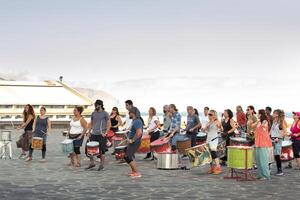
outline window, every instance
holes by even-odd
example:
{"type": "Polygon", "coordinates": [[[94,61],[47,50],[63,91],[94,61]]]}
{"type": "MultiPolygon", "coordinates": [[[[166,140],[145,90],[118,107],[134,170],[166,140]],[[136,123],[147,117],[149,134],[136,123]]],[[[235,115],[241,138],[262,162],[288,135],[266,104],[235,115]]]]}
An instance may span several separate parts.
{"type": "Polygon", "coordinates": [[[46,105],[46,107],[45,105],[46,109],[64,109],[64,105],[46,105]]]}
{"type": "Polygon", "coordinates": [[[5,115],[0,117],[2,118],[0,119],[11,119],[13,117],[10,115],[5,115]]]}
{"type": "Polygon", "coordinates": [[[13,107],[13,105],[0,105],[0,109],[12,109],[13,107]]]}
{"type": "Polygon", "coordinates": [[[19,115],[15,116],[15,119],[23,119],[23,116],[22,115],[19,115]]]}
{"type": "Polygon", "coordinates": [[[56,119],[65,119],[66,117],[66,115],[58,115],[57,114],[56,119]]]}

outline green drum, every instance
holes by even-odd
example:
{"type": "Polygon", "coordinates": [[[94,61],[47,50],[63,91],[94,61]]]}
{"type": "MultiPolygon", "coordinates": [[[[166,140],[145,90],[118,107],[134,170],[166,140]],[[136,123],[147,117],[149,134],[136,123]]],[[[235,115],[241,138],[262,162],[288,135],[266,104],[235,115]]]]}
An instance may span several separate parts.
{"type": "Polygon", "coordinates": [[[228,146],[228,166],[229,168],[238,169],[252,169],[253,165],[253,147],[239,146],[228,146]]]}

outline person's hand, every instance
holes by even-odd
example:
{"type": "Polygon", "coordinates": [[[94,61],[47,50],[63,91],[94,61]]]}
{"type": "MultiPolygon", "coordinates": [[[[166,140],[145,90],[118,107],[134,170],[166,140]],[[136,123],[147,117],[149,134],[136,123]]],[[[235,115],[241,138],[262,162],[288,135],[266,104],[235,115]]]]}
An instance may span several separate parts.
{"type": "Polygon", "coordinates": [[[19,126],[15,129],[20,130],[21,128],[21,126],[19,126]]]}
{"type": "Polygon", "coordinates": [[[188,131],[191,132],[195,131],[194,130],[194,128],[192,128],[188,131]]]}
{"type": "Polygon", "coordinates": [[[106,134],[102,134],[101,133],[102,137],[106,137],[107,136],[107,132],[106,134]]]}
{"type": "Polygon", "coordinates": [[[134,140],[130,139],[127,141],[131,144],[134,142],[132,141],[134,140]]]}
{"type": "Polygon", "coordinates": [[[276,137],[275,142],[278,142],[280,140],[277,138],[276,137]]]}

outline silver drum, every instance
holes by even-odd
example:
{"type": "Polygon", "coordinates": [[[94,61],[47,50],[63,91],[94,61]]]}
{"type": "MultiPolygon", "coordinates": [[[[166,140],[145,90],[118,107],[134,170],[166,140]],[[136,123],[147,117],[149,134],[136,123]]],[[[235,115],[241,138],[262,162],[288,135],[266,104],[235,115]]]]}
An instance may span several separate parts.
{"type": "Polygon", "coordinates": [[[0,136],[1,141],[12,141],[11,138],[11,131],[2,131],[1,134],[1,138],[0,136]]]}

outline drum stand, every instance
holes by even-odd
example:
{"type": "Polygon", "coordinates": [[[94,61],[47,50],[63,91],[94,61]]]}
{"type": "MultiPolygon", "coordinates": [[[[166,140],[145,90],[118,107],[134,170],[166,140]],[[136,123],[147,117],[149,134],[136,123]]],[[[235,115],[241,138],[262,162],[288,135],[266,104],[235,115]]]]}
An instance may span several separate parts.
{"type": "Polygon", "coordinates": [[[239,173],[236,169],[232,168],[229,169],[229,172],[228,172],[226,177],[223,178],[225,179],[236,179],[238,181],[252,181],[257,180],[251,175],[253,174],[249,172],[248,165],[248,149],[245,149],[245,169],[240,172],[239,173]],[[243,175],[245,176],[238,176],[238,173],[242,174],[243,175]],[[232,173],[231,174],[229,177],[228,174],[228,173],[232,173]]]}
{"type": "Polygon", "coordinates": [[[8,155],[9,159],[12,159],[12,146],[11,141],[0,141],[0,151],[1,149],[0,158],[2,159],[6,159],[7,157],[7,150],[8,148],[9,157],[8,155]]]}

